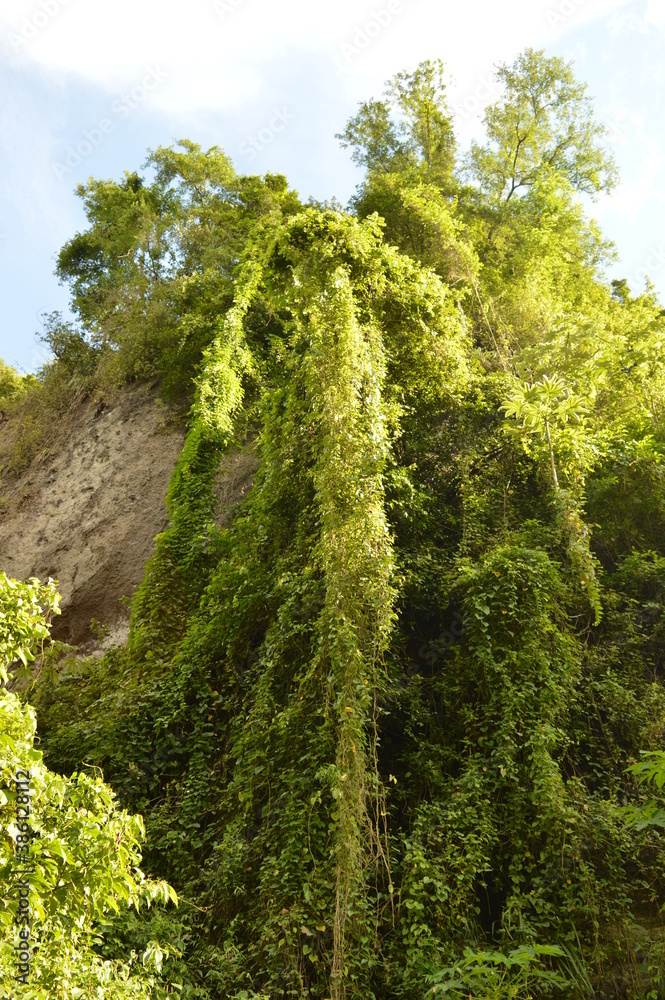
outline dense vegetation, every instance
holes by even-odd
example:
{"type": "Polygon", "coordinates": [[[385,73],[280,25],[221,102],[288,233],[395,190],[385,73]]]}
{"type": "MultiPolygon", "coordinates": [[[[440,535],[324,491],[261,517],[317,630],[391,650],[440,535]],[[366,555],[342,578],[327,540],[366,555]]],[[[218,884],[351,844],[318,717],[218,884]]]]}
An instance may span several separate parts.
{"type": "MultiPolygon", "coordinates": [[[[0,986],[3,998],[26,996],[32,1000],[109,995],[144,1000],[153,994],[164,953],[158,942],[149,942],[140,960],[135,951],[123,957],[116,947],[111,958],[101,952],[103,930],[107,931],[107,946],[113,942],[113,931],[107,916],[120,912],[120,905],[138,907],[158,899],[178,901],[168,884],[147,879],[140,870],[140,842],[145,834],[142,819],[117,808],[113,793],[98,775],[81,772],[65,778],[50,772],[43,764],[42,753],[34,747],[36,724],[34,710],[11,692],[0,690],[0,833],[0,986]]],[[[7,668],[15,661],[27,665],[49,636],[49,616],[59,613],[59,599],[53,581],[20,583],[0,574],[0,683],[8,680],[7,668]]]]}
{"type": "Polygon", "coordinates": [[[610,190],[617,179],[589,98],[566,63],[529,50],[499,73],[504,95],[485,113],[486,141],[458,154],[439,62],[396,75],[382,99],[364,102],[339,138],[366,173],[347,213],[335,203],[303,205],[282,176],[238,177],[223,152],[186,143],[150,154],[145,173],[80,187],[90,226],[61,250],[57,274],[70,285],[79,328],[52,317],[48,334],[56,359],[37,379],[20,386],[2,373],[22,414],[37,413],[49,381],[62,387],[63,401],[78,393],[106,393],[126,379],[158,379],[167,400],[194,392],[187,439],[167,495],[170,518],[133,603],[129,645],[98,660],[54,659],[31,689],[47,765],[67,775],[98,764],[123,806],[146,817],[145,867],[174,886],[183,905],[115,923],[98,949],[114,961],[157,940],[168,947],[161,988],[192,998],[345,998],[665,996],[663,785],[665,718],[665,314],[654,293],[604,278],[613,251],[585,213],[582,198],[610,190]],[[257,440],[261,463],[254,487],[228,530],[216,527],[214,484],[225,448],[257,440]]]}

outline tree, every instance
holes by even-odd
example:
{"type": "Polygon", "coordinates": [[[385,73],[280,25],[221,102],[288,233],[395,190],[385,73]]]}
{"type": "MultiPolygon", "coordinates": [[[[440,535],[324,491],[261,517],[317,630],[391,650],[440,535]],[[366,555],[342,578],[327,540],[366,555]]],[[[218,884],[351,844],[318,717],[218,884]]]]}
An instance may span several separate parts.
{"type": "Polygon", "coordinates": [[[613,189],[617,176],[614,160],[602,144],[607,129],[594,119],[592,100],[586,95],[587,87],[575,80],[572,65],[557,57],[546,59],[542,50],[526,49],[511,66],[503,63],[496,74],[506,89],[503,97],[487,109],[484,119],[488,142],[484,145],[473,142],[468,162],[469,172],[492,203],[508,203],[514,195],[546,183],[554,175],[558,184],[592,195],[613,189]]]}
{"type": "Polygon", "coordinates": [[[257,223],[299,208],[299,200],[280,175],[262,177],[238,177],[225,153],[217,146],[205,151],[187,139],[173,145],[151,151],[144,166],[154,172],[150,183],[136,172],[126,172],[122,182],[92,179],[76,188],[90,225],[67,242],[58,255],[57,276],[71,287],[74,310],[86,331],[88,339],[100,350],[98,382],[102,385],[134,378],[162,377],[162,393],[177,397],[192,390],[192,379],[205,349],[215,338],[220,317],[233,304],[233,275],[248,234],[257,223]]]}
{"type": "Polygon", "coordinates": [[[344,132],[336,135],[343,148],[351,148],[353,162],[364,167],[370,172],[390,172],[399,162],[408,163],[406,148],[400,139],[397,125],[393,122],[388,104],[382,101],[371,100],[362,103],[356,115],[348,121],[344,132]]]}
{"type": "Polygon", "coordinates": [[[6,407],[17,400],[29,387],[35,383],[34,376],[28,375],[21,376],[14,368],[9,365],[2,359],[0,359],[0,416],[6,407]]]}
{"type": "Polygon", "coordinates": [[[353,161],[367,168],[369,174],[414,168],[429,182],[444,184],[449,183],[454,160],[455,144],[452,125],[445,97],[444,66],[441,60],[425,60],[412,72],[400,72],[387,82],[384,101],[371,100],[361,104],[358,113],[349,120],[343,133],[336,135],[344,148],[351,148],[353,161]]]}
{"type": "Polygon", "coordinates": [[[553,484],[559,490],[559,477],[557,471],[553,438],[561,440],[561,446],[576,460],[572,466],[568,461],[568,472],[574,474],[584,453],[589,451],[588,433],[586,429],[586,415],[589,411],[586,401],[575,395],[558,375],[550,377],[544,375],[541,381],[534,384],[524,384],[517,387],[502,407],[507,417],[515,417],[526,434],[542,435],[547,441],[553,484]]]}
{"type": "MultiPolygon", "coordinates": [[[[0,986],[3,996],[36,1000],[68,1000],[72,997],[103,995],[112,1000],[163,996],[158,975],[165,950],[153,941],[141,958],[136,954],[104,960],[98,950],[103,941],[99,926],[121,908],[178,899],[166,882],[149,880],[140,870],[140,843],[145,833],[142,819],[118,808],[113,793],[100,777],[79,773],[65,779],[45,768],[41,752],[35,748],[36,713],[4,688],[0,692],[0,986]]],[[[0,574],[0,679],[6,683],[9,668],[16,659],[27,665],[49,637],[48,615],[59,612],[59,598],[53,581],[23,583],[0,574]]]]}
{"type": "Polygon", "coordinates": [[[561,59],[545,59],[542,53],[526,50],[511,67],[501,66],[497,74],[504,87],[504,96],[486,112],[487,143],[473,144],[464,169],[455,171],[455,141],[445,97],[444,72],[441,62],[424,62],[412,73],[400,73],[387,82],[383,100],[366,102],[338,137],[367,172],[351,204],[361,218],[376,212],[385,220],[387,240],[434,269],[461,294],[478,342],[505,366],[514,351],[547,335],[561,311],[579,306],[593,292],[593,282],[612,252],[576,200],[576,192],[610,188],[616,173],[611,158],[602,147],[603,128],[594,121],[586,88],[574,79],[572,68],[561,59]],[[464,187],[458,182],[466,177],[474,183],[464,187]]]}

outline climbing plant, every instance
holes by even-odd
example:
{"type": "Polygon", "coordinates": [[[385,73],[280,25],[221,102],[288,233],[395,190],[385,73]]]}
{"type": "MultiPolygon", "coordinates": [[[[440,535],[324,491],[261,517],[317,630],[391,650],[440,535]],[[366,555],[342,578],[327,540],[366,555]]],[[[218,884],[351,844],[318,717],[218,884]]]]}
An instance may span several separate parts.
{"type": "MultiPolygon", "coordinates": [[[[659,964],[665,877],[659,786],[665,704],[662,649],[665,600],[665,481],[663,477],[663,311],[652,289],[638,295],[602,276],[609,249],[574,195],[610,188],[615,174],[583,88],[564,62],[529,51],[498,73],[505,92],[486,115],[487,141],[458,163],[440,63],[427,63],[390,81],[385,101],[364,103],[341,137],[367,172],[349,208],[300,203],[279,178],[237,178],[223,154],[186,144],[151,155],[157,179],[149,191],[139,177],[85,189],[91,229],[65,247],[59,263],[101,354],[179,385],[175,356],[195,382],[185,444],[166,497],[169,517],[133,603],[129,645],[96,661],[66,657],[33,690],[47,761],[65,773],[80,772],[83,760],[100,765],[124,806],[146,814],[146,864],[177,888],[185,905],[160,928],[171,945],[162,974],[190,998],[401,998],[625,995],[636,999],[663,995],[659,964]],[[222,455],[233,445],[255,449],[260,462],[252,490],[222,526],[214,491],[222,455]],[[145,332],[135,317],[144,293],[151,303],[145,332]],[[109,212],[118,222],[113,242],[104,222],[109,212]]],[[[152,913],[131,923],[131,938],[147,943],[157,925],[152,913]]]]}

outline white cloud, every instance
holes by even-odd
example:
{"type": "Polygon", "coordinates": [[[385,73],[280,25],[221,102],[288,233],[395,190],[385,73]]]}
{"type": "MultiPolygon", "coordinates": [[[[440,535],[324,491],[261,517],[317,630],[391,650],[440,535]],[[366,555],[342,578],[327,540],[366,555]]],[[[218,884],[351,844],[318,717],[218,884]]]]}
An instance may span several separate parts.
{"type": "Polygon", "coordinates": [[[650,23],[660,27],[665,26],[665,0],[649,0],[645,15],[645,20],[650,23]]]}
{"type": "Polygon", "coordinates": [[[506,16],[505,6],[489,0],[471,0],[463,4],[443,4],[436,0],[339,0],[333,3],[308,0],[212,0],[112,0],[4,0],[0,31],[10,58],[33,60],[48,71],[78,76],[113,93],[137,81],[150,65],[159,65],[169,73],[169,83],[154,94],[154,105],[185,116],[206,109],[231,110],[280,84],[267,76],[268,68],[293,66],[299,54],[319,55],[348,95],[365,96],[369,85],[375,88],[395,71],[429,56],[444,55],[462,98],[475,91],[479,76],[492,70],[494,62],[512,58],[523,46],[544,44],[598,16],[624,5],[628,0],[530,0],[514,5],[513,16],[506,16]],[[348,48],[358,31],[376,20],[376,11],[390,12],[390,22],[370,29],[376,37],[349,59],[348,48]]]}

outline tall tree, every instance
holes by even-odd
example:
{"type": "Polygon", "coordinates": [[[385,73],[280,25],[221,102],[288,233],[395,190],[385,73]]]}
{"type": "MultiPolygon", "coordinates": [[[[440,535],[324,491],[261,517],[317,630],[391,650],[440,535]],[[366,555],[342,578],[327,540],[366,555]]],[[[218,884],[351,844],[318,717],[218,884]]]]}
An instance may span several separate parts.
{"type": "Polygon", "coordinates": [[[469,172],[490,200],[498,203],[510,201],[514,195],[544,184],[554,175],[558,184],[567,184],[574,190],[592,195],[612,189],[617,177],[614,161],[603,144],[607,129],[594,118],[592,101],[587,94],[587,87],[576,80],[571,65],[558,57],[546,58],[542,50],[526,49],[511,66],[502,63],[496,75],[505,88],[502,98],[486,110],[484,120],[488,141],[483,145],[473,142],[468,162],[469,172]]]}
{"type": "Polygon", "coordinates": [[[429,182],[448,184],[454,163],[455,143],[451,120],[445,96],[446,89],[444,65],[441,60],[425,60],[412,72],[400,72],[387,82],[384,101],[372,100],[362,103],[356,115],[349,120],[344,131],[337,136],[343,147],[352,149],[352,156],[355,162],[366,167],[369,173],[411,169],[429,182]]]}

